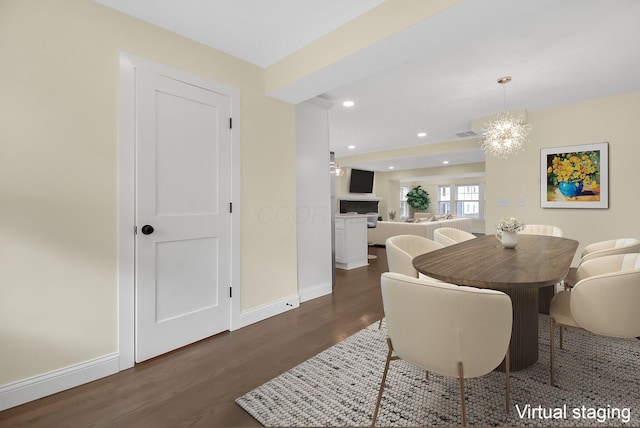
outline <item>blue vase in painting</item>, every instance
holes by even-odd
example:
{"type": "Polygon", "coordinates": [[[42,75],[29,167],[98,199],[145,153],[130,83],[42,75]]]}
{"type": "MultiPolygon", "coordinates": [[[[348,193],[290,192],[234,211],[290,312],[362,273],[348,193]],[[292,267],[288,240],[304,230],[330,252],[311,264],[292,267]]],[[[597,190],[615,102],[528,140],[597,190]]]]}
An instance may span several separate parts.
{"type": "Polygon", "coordinates": [[[566,197],[570,197],[572,198],[578,196],[582,192],[583,186],[583,182],[559,182],[558,186],[560,193],[566,197]]]}

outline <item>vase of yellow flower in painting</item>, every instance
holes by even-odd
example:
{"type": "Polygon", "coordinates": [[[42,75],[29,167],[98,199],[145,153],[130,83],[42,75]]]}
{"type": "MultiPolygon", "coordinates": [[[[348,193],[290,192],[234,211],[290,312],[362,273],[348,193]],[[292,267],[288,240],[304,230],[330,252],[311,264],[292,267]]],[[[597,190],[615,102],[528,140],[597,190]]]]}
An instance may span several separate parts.
{"type": "Polygon", "coordinates": [[[557,185],[558,190],[565,198],[576,199],[581,193],[586,185],[593,190],[598,189],[597,183],[597,179],[599,172],[599,164],[596,153],[592,151],[590,152],[579,152],[562,154],[554,157],[547,169],[547,173],[550,178],[553,185],[557,185]]]}
{"type": "Polygon", "coordinates": [[[558,183],[558,188],[560,193],[566,197],[573,198],[577,197],[582,191],[584,186],[583,182],[570,182],[562,181],[558,183]]]}

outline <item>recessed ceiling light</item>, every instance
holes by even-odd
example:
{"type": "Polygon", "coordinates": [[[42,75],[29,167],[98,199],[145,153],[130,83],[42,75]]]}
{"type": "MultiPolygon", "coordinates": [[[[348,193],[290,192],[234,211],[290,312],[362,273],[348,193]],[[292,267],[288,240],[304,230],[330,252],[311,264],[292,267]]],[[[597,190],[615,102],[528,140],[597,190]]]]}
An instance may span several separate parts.
{"type": "Polygon", "coordinates": [[[388,169],[392,170],[396,167],[393,166],[389,166],[388,169]]]}
{"type": "Polygon", "coordinates": [[[449,164],[449,162],[450,161],[446,160],[441,163],[445,164],[449,164]]]}
{"type": "Polygon", "coordinates": [[[352,150],[356,148],[355,145],[350,145],[349,144],[348,149],[352,150]]]}
{"type": "Polygon", "coordinates": [[[355,105],[354,101],[348,100],[346,101],[345,101],[341,104],[345,107],[353,107],[355,105]]]}
{"type": "Polygon", "coordinates": [[[421,138],[426,137],[427,133],[426,135],[426,132],[421,132],[416,135],[421,138]]]}

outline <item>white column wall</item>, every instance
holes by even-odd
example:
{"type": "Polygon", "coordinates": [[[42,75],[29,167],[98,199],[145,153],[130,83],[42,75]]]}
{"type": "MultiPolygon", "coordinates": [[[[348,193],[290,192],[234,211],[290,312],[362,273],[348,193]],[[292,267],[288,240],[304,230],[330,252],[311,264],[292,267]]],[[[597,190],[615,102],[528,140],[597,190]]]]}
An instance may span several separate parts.
{"type": "Polygon", "coordinates": [[[331,293],[332,289],[331,210],[331,196],[329,166],[330,157],[329,138],[329,109],[332,104],[319,98],[296,105],[296,205],[298,272],[298,293],[302,302],[331,293]]]}

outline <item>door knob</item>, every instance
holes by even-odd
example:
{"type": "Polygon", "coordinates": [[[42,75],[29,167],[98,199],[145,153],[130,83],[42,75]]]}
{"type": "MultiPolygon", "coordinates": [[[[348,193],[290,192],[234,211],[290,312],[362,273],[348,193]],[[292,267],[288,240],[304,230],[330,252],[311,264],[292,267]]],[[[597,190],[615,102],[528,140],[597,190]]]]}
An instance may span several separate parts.
{"type": "Polygon", "coordinates": [[[150,225],[144,225],[141,229],[142,234],[147,235],[149,235],[153,233],[154,232],[154,228],[150,225]]]}

